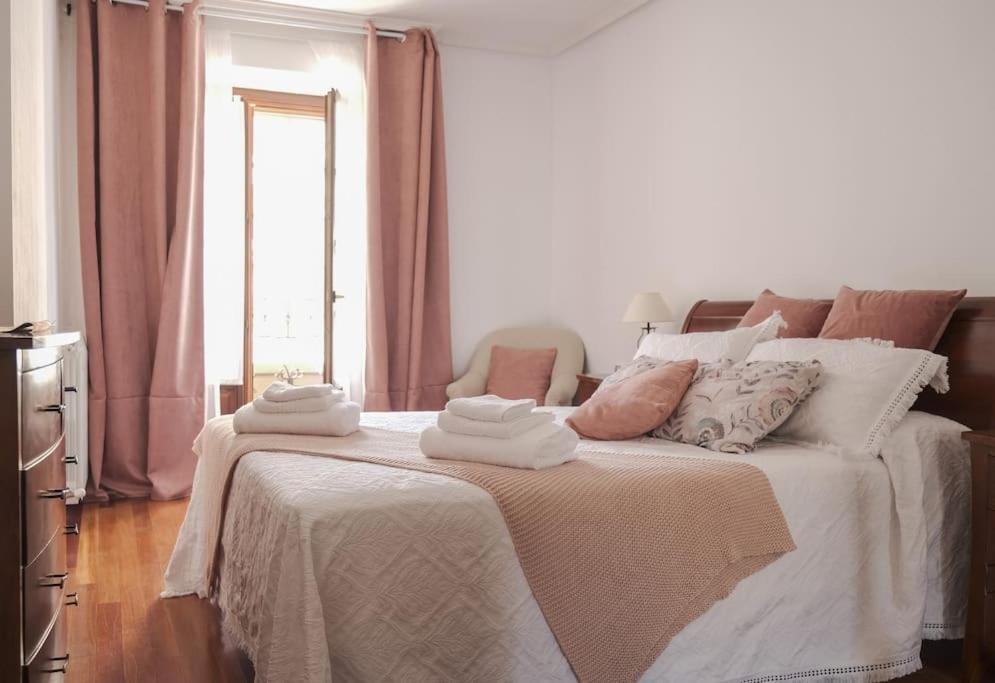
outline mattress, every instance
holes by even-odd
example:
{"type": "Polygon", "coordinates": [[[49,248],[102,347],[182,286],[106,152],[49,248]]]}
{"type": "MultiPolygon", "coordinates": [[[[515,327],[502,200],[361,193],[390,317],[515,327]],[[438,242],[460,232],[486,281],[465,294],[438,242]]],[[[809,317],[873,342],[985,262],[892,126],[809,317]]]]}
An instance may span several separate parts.
{"type": "MultiPolygon", "coordinates": [[[[529,589],[499,511],[488,493],[468,483],[438,475],[292,453],[251,453],[241,459],[233,478],[223,536],[218,600],[226,634],[250,655],[259,681],[430,680],[573,681],[574,677],[529,589]]],[[[616,443],[612,446],[747,461],[767,473],[798,548],[749,578],[675,637],[642,679],[648,681],[882,681],[919,669],[919,648],[922,637],[959,637],[963,630],[969,493],[968,455],[959,438],[960,425],[913,411],[889,441],[881,458],[856,460],[812,447],[766,442],[754,453],[736,457],[654,439],[616,443]]],[[[364,414],[368,426],[416,432],[435,420],[432,413],[364,414]]],[[[561,421],[570,409],[557,409],[561,421]]]]}

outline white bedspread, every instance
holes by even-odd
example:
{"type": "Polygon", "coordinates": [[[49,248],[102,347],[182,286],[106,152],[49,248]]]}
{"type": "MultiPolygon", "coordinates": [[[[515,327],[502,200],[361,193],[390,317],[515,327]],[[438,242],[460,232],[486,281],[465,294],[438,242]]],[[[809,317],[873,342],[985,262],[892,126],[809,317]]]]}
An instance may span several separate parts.
{"type": "MultiPolygon", "coordinates": [[[[573,681],[573,676],[529,590],[501,516],[489,494],[470,484],[446,477],[368,464],[294,454],[254,453],[244,457],[235,472],[224,531],[219,601],[228,633],[250,654],[260,681],[400,680],[573,681]]],[[[830,453],[783,444],[765,445],[752,455],[732,456],[650,439],[611,445],[636,449],[659,449],[749,461],[767,474],[799,548],[741,582],[731,595],[679,633],[645,675],[646,681],[882,681],[917,670],[921,636],[959,636],[963,621],[964,554],[968,493],[966,455],[953,425],[914,412],[885,449],[882,459],[854,461],[830,453]]],[[[434,421],[434,414],[364,414],[364,425],[415,432],[434,421]]],[[[199,530],[185,526],[176,551],[190,552],[199,530]]]]}

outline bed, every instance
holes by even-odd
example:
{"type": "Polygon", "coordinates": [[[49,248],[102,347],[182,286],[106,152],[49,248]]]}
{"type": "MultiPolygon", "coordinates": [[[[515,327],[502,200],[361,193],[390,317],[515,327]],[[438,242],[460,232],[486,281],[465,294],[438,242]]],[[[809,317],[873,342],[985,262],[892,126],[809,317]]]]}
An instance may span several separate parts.
{"type": "MultiPolygon", "coordinates": [[[[231,480],[220,547],[215,595],[223,615],[225,632],[251,657],[259,680],[576,680],[529,588],[500,512],[485,490],[449,477],[358,462],[283,452],[251,452],[240,459],[231,480]]],[[[643,675],[646,681],[883,681],[917,670],[922,638],[957,638],[963,634],[967,572],[966,542],[969,520],[969,467],[960,424],[982,427],[995,423],[989,388],[995,375],[986,346],[995,339],[995,299],[965,299],[937,351],[950,356],[951,393],[923,401],[904,421],[877,460],[853,460],[812,447],[767,443],[749,456],[721,454],[650,438],[607,445],[629,451],[747,461],[766,473],[798,548],[739,583],[729,595],[683,629],[643,675]]],[[[718,330],[734,326],[749,302],[701,302],[690,311],[683,331],[718,330]]],[[[409,439],[434,419],[431,413],[365,414],[364,426],[409,439]]],[[[582,441],[581,449],[607,447],[582,441]]],[[[557,409],[562,420],[570,409],[557,409]]]]}

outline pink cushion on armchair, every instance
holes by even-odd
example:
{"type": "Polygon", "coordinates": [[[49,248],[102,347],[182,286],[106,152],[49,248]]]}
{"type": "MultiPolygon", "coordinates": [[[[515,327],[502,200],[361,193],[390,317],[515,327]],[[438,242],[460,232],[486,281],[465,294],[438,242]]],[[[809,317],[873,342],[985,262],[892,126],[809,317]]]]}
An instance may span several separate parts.
{"type": "Polygon", "coordinates": [[[544,405],[546,394],[549,389],[553,367],[557,353],[557,348],[529,349],[494,345],[491,350],[490,364],[485,393],[495,395],[508,399],[535,399],[537,405],[544,405]]]}

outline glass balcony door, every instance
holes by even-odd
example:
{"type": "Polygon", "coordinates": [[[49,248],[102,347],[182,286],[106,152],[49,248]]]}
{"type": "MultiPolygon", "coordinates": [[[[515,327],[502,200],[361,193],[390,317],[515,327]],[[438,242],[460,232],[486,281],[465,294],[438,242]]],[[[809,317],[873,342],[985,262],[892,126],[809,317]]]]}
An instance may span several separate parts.
{"type": "Polygon", "coordinates": [[[257,397],[273,381],[283,380],[300,386],[331,381],[333,305],[336,293],[331,289],[333,245],[332,220],[333,98],[258,91],[237,90],[246,106],[246,266],[244,392],[247,401],[257,397]]]}

